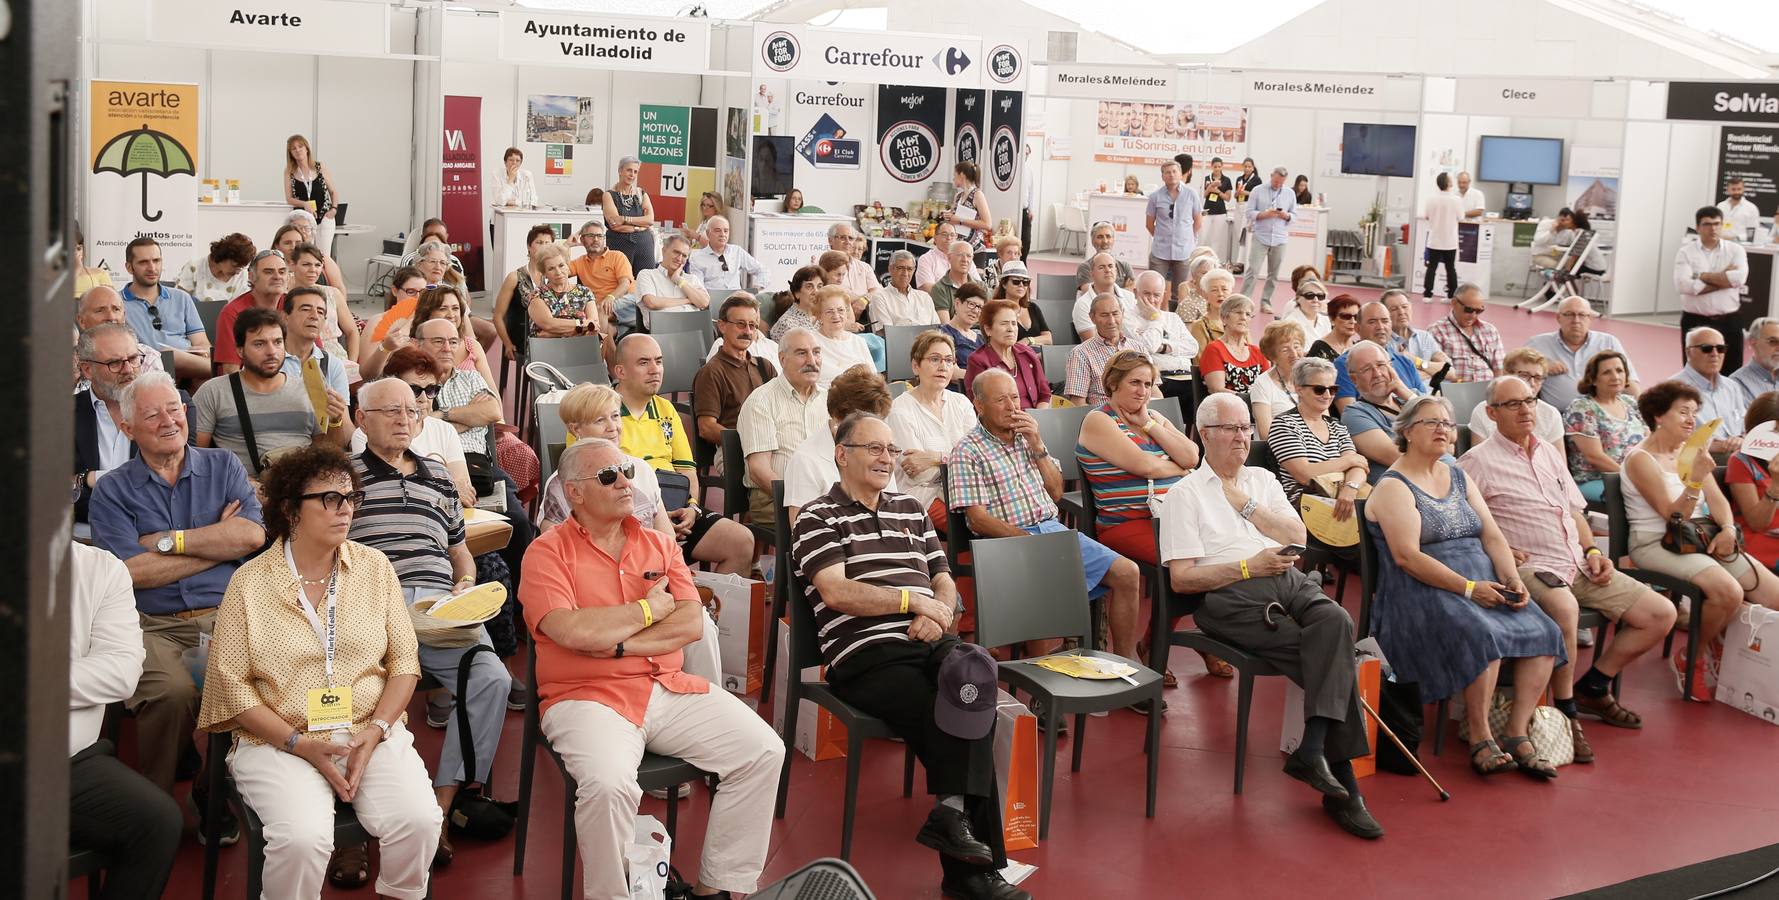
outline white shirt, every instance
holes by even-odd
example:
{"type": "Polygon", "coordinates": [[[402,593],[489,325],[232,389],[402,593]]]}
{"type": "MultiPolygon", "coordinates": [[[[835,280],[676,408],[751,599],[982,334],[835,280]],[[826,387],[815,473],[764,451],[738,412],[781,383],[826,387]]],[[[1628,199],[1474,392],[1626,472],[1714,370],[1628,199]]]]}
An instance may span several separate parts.
{"type": "MultiPolygon", "coordinates": [[[[1477,210],[1483,210],[1486,214],[1486,202],[1483,192],[1478,188],[1474,186],[1462,194],[1461,201],[1461,207],[1464,214],[1468,216],[1477,210]]],[[[1476,213],[1480,215],[1484,213],[1476,213]]]]}
{"type": "Polygon", "coordinates": [[[752,278],[755,285],[765,284],[766,274],[764,267],[746,251],[737,245],[732,243],[726,245],[721,255],[709,246],[691,252],[686,268],[699,279],[709,291],[734,291],[744,289],[742,278],[744,273],[752,278]],[[727,261],[727,268],[722,264],[727,261]]]}
{"type": "Polygon", "coordinates": [[[1747,241],[1750,228],[1758,229],[1760,222],[1760,212],[1756,204],[1745,197],[1739,202],[1734,203],[1727,197],[1716,206],[1723,215],[1725,227],[1724,236],[1736,241],[1747,241]]]}
{"type": "Polygon", "coordinates": [[[1249,391],[1250,405],[1267,404],[1275,419],[1284,413],[1295,408],[1297,400],[1295,394],[1281,387],[1269,371],[1256,378],[1249,391]]]}
{"type": "Polygon", "coordinates": [[[210,270],[207,253],[201,253],[181,268],[175,279],[175,286],[192,295],[196,302],[230,301],[248,290],[248,267],[242,265],[233,278],[225,282],[217,280],[210,270]]]}
{"type": "Polygon", "coordinates": [[[513,182],[509,182],[506,178],[504,167],[495,173],[489,186],[490,205],[494,207],[535,207],[540,205],[533,178],[529,170],[519,169],[513,182]]]}
{"type": "MultiPolygon", "coordinates": [[[[453,427],[442,420],[428,415],[423,420],[421,431],[411,439],[409,450],[416,456],[435,459],[447,465],[465,462],[462,443],[453,427]]],[[[367,445],[363,429],[355,429],[351,446],[353,455],[363,453],[367,445]]]]}
{"type": "MultiPolygon", "coordinates": [[[[978,418],[971,403],[963,394],[948,390],[941,392],[942,409],[936,417],[910,390],[894,398],[887,420],[897,444],[905,450],[939,453],[947,458],[958,442],[978,425],[978,418]]],[[[928,508],[941,494],[938,465],[916,478],[910,478],[900,471],[901,490],[928,508]]]]}
{"type": "Polygon", "coordinates": [[[829,338],[815,331],[815,338],[822,351],[821,368],[817,383],[819,388],[825,391],[837,376],[856,365],[863,364],[876,371],[877,367],[868,347],[858,333],[845,332],[837,339],[829,338]]]}
{"type": "MultiPolygon", "coordinates": [[[[757,332],[754,340],[748,349],[748,356],[766,359],[777,366],[780,349],[776,343],[768,338],[763,333],[757,332]]],[[[715,357],[722,345],[721,339],[711,342],[705,361],[708,362],[715,357]]]]}
{"type": "Polygon", "coordinates": [[[75,542],[71,544],[69,750],[71,757],[99,739],[108,704],[133,697],[142,673],[145,652],[131,576],[126,566],[106,550],[75,542]]]}
{"type": "Polygon", "coordinates": [[[1139,308],[1123,321],[1126,334],[1141,342],[1146,340],[1150,347],[1156,348],[1150,355],[1162,373],[1190,372],[1200,349],[1189,328],[1178,315],[1167,311],[1158,311],[1154,318],[1146,318],[1140,302],[1139,308]]]}
{"type": "Polygon", "coordinates": [[[1428,199],[1426,206],[1429,234],[1427,248],[1433,250],[1456,250],[1459,245],[1459,222],[1463,217],[1462,201],[1449,191],[1436,193],[1428,199]]]}
{"type": "Polygon", "coordinates": [[[95,484],[98,476],[121,465],[129,460],[131,442],[114,421],[104,402],[95,393],[91,397],[95,417],[97,445],[101,471],[95,474],[95,484]]]}
{"type": "Polygon", "coordinates": [[[881,325],[938,325],[939,321],[936,308],[930,294],[911,285],[906,294],[896,290],[892,285],[879,288],[870,294],[869,310],[872,322],[881,325]]]}
{"type": "Polygon", "coordinates": [[[1745,249],[1734,241],[1719,240],[1716,248],[1707,249],[1695,237],[1682,242],[1676,254],[1673,272],[1673,284],[1682,297],[1684,311],[1700,315],[1724,315],[1736,312],[1740,306],[1740,288],[1746,281],[1749,272],[1745,249]],[[1726,288],[1713,287],[1698,279],[1698,273],[1725,271],[1731,286],[1726,288]]]}
{"type": "MultiPolygon", "coordinates": [[[[1534,433],[1536,437],[1561,449],[1564,447],[1564,428],[1563,415],[1554,405],[1538,399],[1536,406],[1534,433]]],[[[1472,446],[1478,445],[1494,436],[1497,432],[1496,424],[1487,416],[1488,405],[1486,399],[1475,406],[1468,425],[1472,438],[1472,446]]]]}
{"type": "MultiPolygon", "coordinates": [[[[784,489],[784,503],[786,507],[803,507],[828,492],[840,478],[835,460],[835,446],[830,428],[823,426],[809,434],[792,455],[783,473],[784,489]]],[[[898,491],[896,473],[892,472],[886,491],[898,491]]]]}
{"type": "Polygon", "coordinates": [[[1286,313],[1277,320],[1299,324],[1306,334],[1306,343],[1325,337],[1331,330],[1331,323],[1329,317],[1324,313],[1318,313],[1314,319],[1303,313],[1300,307],[1293,302],[1286,313]]]}
{"type": "MultiPolygon", "coordinates": [[[[1092,334],[1095,329],[1091,317],[1092,300],[1100,293],[1090,283],[1088,288],[1079,294],[1072,310],[1071,321],[1078,334],[1092,334]]],[[[1128,324],[1137,313],[1136,305],[1138,301],[1131,290],[1115,285],[1112,292],[1120,301],[1123,308],[1124,321],[1128,324]]]]}
{"type": "MultiPolygon", "coordinates": [[[[635,293],[639,298],[649,295],[662,299],[685,301],[686,296],[680,281],[669,275],[663,267],[657,267],[643,272],[637,278],[635,293]]],[[[682,270],[680,278],[694,285],[703,286],[702,282],[696,274],[688,270],[682,270]]],[[[674,311],[693,308],[689,301],[652,311],[657,312],[674,311]]]]}
{"type": "MultiPolygon", "coordinates": [[[[1262,533],[1248,520],[1243,519],[1224,496],[1220,480],[1210,466],[1204,465],[1185,476],[1168,491],[1162,505],[1159,548],[1160,561],[1193,560],[1202,565],[1227,563],[1249,558],[1263,550],[1281,545],[1262,533]]],[[[1274,473],[1255,467],[1243,467],[1237,476],[1239,489],[1257,502],[1257,508],[1293,516],[1297,513],[1288,502],[1278,478],[1274,473]]]]}
{"type": "MultiPolygon", "coordinates": [[[[744,457],[761,452],[771,452],[771,469],[782,476],[792,454],[808,435],[827,428],[826,390],[818,385],[807,399],[798,396],[788,379],[781,376],[768,381],[749,394],[738,415],[737,424],[744,457]]],[[[750,487],[769,489],[770,485],[754,485],[751,475],[744,473],[744,483],[750,487]]]]}

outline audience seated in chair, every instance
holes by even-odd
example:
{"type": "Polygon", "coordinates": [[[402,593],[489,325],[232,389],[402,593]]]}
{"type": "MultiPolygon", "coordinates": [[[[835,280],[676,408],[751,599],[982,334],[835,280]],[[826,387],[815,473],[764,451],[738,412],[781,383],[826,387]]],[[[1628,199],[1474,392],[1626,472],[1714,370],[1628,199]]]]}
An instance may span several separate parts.
{"type": "Polygon", "coordinates": [[[120,403],[122,391],[142,374],[148,354],[143,353],[131,329],[122,323],[101,323],[83,331],[75,349],[79,372],[88,386],[74,393],[74,460],[75,522],[86,522],[92,491],[100,477],[136,455],[137,449],[121,425],[124,417],[120,403]]]}
{"type": "MultiPolygon", "coordinates": [[[[1542,441],[1561,449],[1563,445],[1564,424],[1562,411],[1537,397],[1545,379],[1546,361],[1538,351],[1523,347],[1506,353],[1502,375],[1517,376],[1531,388],[1535,404],[1535,419],[1534,434],[1542,441]]],[[[1470,431],[1473,445],[1484,443],[1496,433],[1495,419],[1490,414],[1494,400],[1486,397],[1472,409],[1467,425],[1470,431]]]]}
{"type": "Polygon", "coordinates": [[[935,330],[917,334],[910,351],[915,378],[913,387],[893,399],[886,420],[903,452],[894,480],[929,513],[936,529],[943,532],[948,515],[942,499],[941,468],[959,441],[979,424],[975,408],[964,395],[947,389],[956,366],[951,337],[935,330]]]}
{"type": "Polygon", "coordinates": [[[771,495],[771,482],[782,478],[793,454],[808,436],[826,427],[826,391],[817,384],[822,364],[822,350],[813,331],[797,326],[780,338],[779,375],[753,392],[742,405],[736,422],[746,466],[744,483],[749,490],[749,521],[757,527],[770,528],[777,514],[771,495]]]}
{"type": "MultiPolygon", "coordinates": [[[[955,352],[957,344],[949,332],[941,332],[951,344],[957,367],[964,370],[962,385],[964,394],[969,392],[977,375],[990,368],[1004,370],[1014,377],[1019,387],[1022,408],[1048,408],[1053,393],[1045,375],[1043,357],[1031,344],[1021,340],[1019,316],[1023,310],[1041,316],[1037,307],[1021,307],[1013,300],[998,299],[988,302],[981,314],[983,342],[966,356],[955,352]]],[[[915,368],[918,376],[921,358],[915,357],[915,368]]],[[[1002,283],[1015,282],[1017,278],[1008,278],[1002,283]]]]}
{"type": "MultiPolygon", "coordinates": [[[[101,284],[89,289],[78,299],[76,307],[74,340],[77,345],[81,334],[99,325],[106,324],[123,325],[130,330],[143,354],[141,371],[164,371],[161,353],[141,345],[140,338],[128,323],[121,295],[108,284],[101,284]]],[[[77,348],[75,358],[75,391],[84,390],[88,379],[80,370],[81,357],[77,348]]]]}
{"type": "MultiPolygon", "coordinates": [[[[556,408],[569,434],[576,441],[598,438],[618,445],[622,436],[622,400],[615,390],[605,385],[581,384],[568,391],[556,408]]],[[[653,467],[644,460],[627,454],[626,459],[635,465],[634,474],[629,479],[634,515],[640,524],[669,536],[675,536],[675,527],[662,503],[661,490],[653,467]]],[[[573,515],[565,491],[562,469],[558,468],[552,475],[544,490],[539,515],[540,531],[547,531],[567,521],[573,515]]]]}
{"type": "Polygon", "coordinates": [[[240,348],[240,370],[227,376],[209,380],[192,396],[196,416],[194,444],[201,448],[218,447],[232,452],[256,479],[263,468],[282,454],[319,442],[337,447],[348,446],[353,429],[345,396],[329,388],[326,408],[314,410],[303,378],[286,374],[286,320],[277,312],[255,308],[243,311],[233,322],[236,343],[240,348]]]}
{"type": "MultiPolygon", "coordinates": [[[[840,479],[835,464],[835,430],[843,420],[854,413],[865,413],[880,419],[889,415],[891,404],[888,388],[882,377],[868,366],[860,364],[840,374],[828,388],[825,402],[829,420],[827,428],[813,430],[792,455],[783,472],[785,514],[794,522],[801,507],[823,495],[840,479]]],[[[893,472],[887,489],[896,491],[896,478],[893,472]]],[[[901,448],[897,447],[895,455],[899,458],[901,448]]]]}
{"type": "Polygon", "coordinates": [[[191,295],[176,287],[170,288],[160,284],[162,273],[162,250],[153,237],[134,238],[125,248],[125,258],[131,279],[122,292],[124,313],[139,341],[153,353],[169,349],[174,351],[174,374],[181,378],[205,379],[212,373],[211,336],[207,335],[191,295]]]}
{"type": "Polygon", "coordinates": [[[265,249],[256,254],[249,268],[249,290],[228,303],[218,314],[213,337],[215,344],[211,357],[219,374],[229,374],[241,369],[242,361],[235,321],[246,309],[257,308],[277,315],[283,295],[290,285],[290,268],[285,254],[275,249],[265,249]]]}
{"type": "MultiPolygon", "coordinates": [[[[1725,489],[1735,508],[1737,527],[1743,536],[1746,549],[1761,565],[1773,568],[1779,561],[1779,500],[1774,500],[1769,462],[1744,452],[1738,452],[1729,458],[1724,477],[1725,489]]],[[[1756,396],[1751,403],[1745,417],[1745,423],[1749,431],[1765,423],[1779,423],[1779,391],[1769,391],[1756,396]]]]}
{"type": "MultiPolygon", "coordinates": [[[[1569,404],[1564,417],[1568,451],[1568,465],[1584,497],[1591,502],[1599,502],[1604,494],[1603,474],[1620,472],[1625,454],[1648,436],[1648,427],[1640,416],[1629,373],[1629,360],[1621,351],[1603,350],[1589,358],[1576,385],[1577,398],[1569,404]]],[[[1548,378],[1542,393],[1549,393],[1548,378]]]]}
{"type": "Polygon", "coordinates": [[[1097,405],[1106,399],[1103,387],[1103,375],[1107,362],[1120,351],[1131,350],[1146,353],[1152,349],[1143,336],[1132,336],[1124,329],[1125,305],[1118,297],[1108,293],[1097,296],[1090,302],[1091,318],[1095,333],[1070,351],[1062,395],[1075,405],[1097,405]]]}
{"type": "MultiPolygon", "coordinates": [[[[1540,352],[1546,359],[1546,379],[1538,396],[1560,410],[1567,411],[1578,396],[1587,394],[1578,385],[1590,360],[1599,353],[1614,352],[1623,356],[1625,348],[1615,335],[1591,328],[1598,315],[1586,298],[1572,295],[1557,305],[1558,330],[1534,335],[1524,345],[1540,352]]],[[[1630,367],[1622,390],[1634,397],[1639,392],[1635,367],[1630,367]]]]}
{"type": "Polygon", "coordinates": [[[778,370],[770,358],[778,355],[755,352],[755,347],[763,341],[758,301],[747,292],[736,292],[728,297],[720,307],[716,328],[720,336],[709,359],[698,371],[693,380],[693,416],[700,437],[711,446],[720,446],[722,431],[736,428],[743,404],[752,393],[777,376],[778,370]]]}
{"type": "Polygon", "coordinates": [[[1752,398],[1742,381],[1730,377],[1724,373],[1726,343],[1722,333],[1708,326],[1689,330],[1684,337],[1687,365],[1669,379],[1692,387],[1698,395],[1697,422],[1701,424],[1720,419],[1720,424],[1709,445],[1711,454],[1722,457],[1738,451],[1742,440],[1746,409],[1752,398]]]}

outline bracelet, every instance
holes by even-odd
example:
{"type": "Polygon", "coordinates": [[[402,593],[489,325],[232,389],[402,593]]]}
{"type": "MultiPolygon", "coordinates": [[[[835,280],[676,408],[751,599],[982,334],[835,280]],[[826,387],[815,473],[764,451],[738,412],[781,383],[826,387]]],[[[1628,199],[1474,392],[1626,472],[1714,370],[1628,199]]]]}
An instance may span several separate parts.
{"type": "Polygon", "coordinates": [[[173,534],[174,540],[174,551],[175,555],[185,555],[185,534],[184,530],[175,530],[173,534]]]}
{"type": "Polygon", "coordinates": [[[908,589],[904,588],[900,590],[900,614],[908,614],[910,605],[910,593],[908,589]]]}
{"type": "Polygon", "coordinates": [[[654,618],[651,606],[646,598],[638,598],[637,602],[643,612],[644,620],[644,628],[649,627],[653,624],[654,618]]]}
{"type": "Polygon", "coordinates": [[[1600,554],[1603,555],[1603,552],[1596,546],[1589,545],[1584,552],[1584,559],[1596,554],[1600,554]]]}
{"type": "Polygon", "coordinates": [[[1248,562],[1244,559],[1239,562],[1242,580],[1246,580],[1251,578],[1248,562]]]}
{"type": "Polygon", "coordinates": [[[282,744],[283,751],[294,755],[295,749],[301,738],[301,731],[293,728],[282,744]]]}
{"type": "Polygon", "coordinates": [[[368,724],[378,727],[382,733],[382,740],[387,740],[391,729],[391,724],[383,719],[378,718],[371,720],[368,724]]]}
{"type": "Polygon", "coordinates": [[[1475,580],[1468,580],[1465,582],[1464,595],[1465,599],[1469,600],[1474,599],[1474,593],[1477,583],[1475,580]]]}

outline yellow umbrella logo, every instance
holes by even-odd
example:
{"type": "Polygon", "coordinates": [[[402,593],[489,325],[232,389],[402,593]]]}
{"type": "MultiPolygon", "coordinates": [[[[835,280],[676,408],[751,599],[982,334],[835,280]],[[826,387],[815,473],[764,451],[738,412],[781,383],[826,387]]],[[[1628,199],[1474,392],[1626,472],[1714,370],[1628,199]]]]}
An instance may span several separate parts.
{"type": "Polygon", "coordinates": [[[157,221],[164,213],[159,210],[150,213],[148,206],[148,175],[153,174],[164,178],[179,174],[196,175],[190,153],[175,139],[144,124],[140,130],[126,132],[111,139],[99,151],[93,169],[93,173],[113,172],[125,177],[142,175],[141,214],[147,222],[157,221]]]}

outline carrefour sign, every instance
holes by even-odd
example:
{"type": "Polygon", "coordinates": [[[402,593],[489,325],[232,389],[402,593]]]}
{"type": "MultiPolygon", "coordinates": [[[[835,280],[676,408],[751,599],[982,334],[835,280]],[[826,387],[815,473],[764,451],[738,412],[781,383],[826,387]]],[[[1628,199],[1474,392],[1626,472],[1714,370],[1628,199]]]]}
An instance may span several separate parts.
{"type": "Polygon", "coordinates": [[[757,27],[753,70],[757,76],[794,78],[815,81],[967,88],[990,86],[1023,91],[1026,74],[1024,45],[1000,42],[986,48],[979,37],[854,31],[784,25],[757,27]]]}

